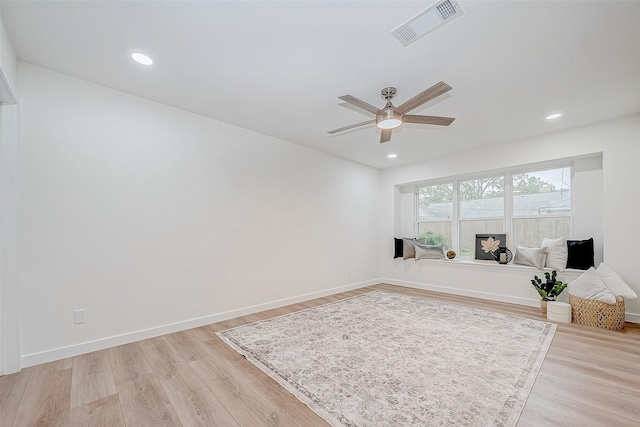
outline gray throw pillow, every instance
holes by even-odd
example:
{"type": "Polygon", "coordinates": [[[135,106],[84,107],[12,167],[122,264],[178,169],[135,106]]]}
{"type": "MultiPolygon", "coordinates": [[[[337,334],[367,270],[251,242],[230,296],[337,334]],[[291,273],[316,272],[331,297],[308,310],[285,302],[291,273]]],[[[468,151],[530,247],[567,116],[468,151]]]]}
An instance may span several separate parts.
{"type": "Polygon", "coordinates": [[[423,259],[445,259],[444,249],[443,245],[430,245],[414,243],[415,257],[416,260],[423,259]]]}
{"type": "Polygon", "coordinates": [[[418,243],[419,244],[425,244],[425,239],[403,238],[403,259],[413,258],[415,257],[415,253],[414,244],[418,243]]]}
{"type": "Polygon", "coordinates": [[[515,264],[526,265],[535,267],[540,270],[544,268],[548,252],[548,247],[538,248],[532,248],[521,246],[517,246],[515,256],[513,262],[515,264]]]}

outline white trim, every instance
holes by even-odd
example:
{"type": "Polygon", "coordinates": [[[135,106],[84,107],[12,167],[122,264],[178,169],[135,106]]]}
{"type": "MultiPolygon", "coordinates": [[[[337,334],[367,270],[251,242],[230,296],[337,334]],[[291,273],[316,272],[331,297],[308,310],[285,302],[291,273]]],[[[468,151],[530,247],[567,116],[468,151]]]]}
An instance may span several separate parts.
{"type": "Polygon", "coordinates": [[[534,307],[539,307],[539,299],[533,299],[509,296],[484,292],[474,291],[448,287],[400,280],[388,278],[380,279],[383,283],[406,287],[443,293],[457,295],[472,297],[480,299],[496,301],[534,307]]]}
{"type": "Polygon", "coordinates": [[[26,354],[21,357],[22,367],[27,367],[62,359],[125,344],[198,327],[246,315],[326,296],[377,284],[379,284],[381,280],[370,280],[363,282],[355,283],[278,300],[214,314],[165,325],[85,342],[32,354],[26,354]]]}
{"type": "Polygon", "coordinates": [[[528,173],[570,166],[573,168],[574,163],[579,160],[602,157],[604,151],[597,151],[586,154],[532,163],[517,164],[501,168],[463,174],[435,178],[395,184],[396,187],[401,188],[408,186],[414,186],[418,187],[436,185],[451,182],[455,180],[464,181],[489,177],[497,175],[503,175],[509,172],[516,173],[528,173]]]}
{"type": "Polygon", "coordinates": [[[640,314],[629,313],[625,313],[625,320],[626,322],[635,323],[640,323],[640,314]]]}
{"type": "Polygon", "coordinates": [[[3,104],[16,104],[16,97],[7,79],[5,74],[0,67],[0,102],[3,104]]]}
{"type": "Polygon", "coordinates": [[[2,122],[0,140],[1,159],[0,174],[1,196],[0,228],[0,375],[10,374],[20,370],[21,327],[20,320],[20,267],[21,263],[20,250],[21,161],[20,144],[20,115],[19,106],[4,104],[0,116],[2,122]]]}

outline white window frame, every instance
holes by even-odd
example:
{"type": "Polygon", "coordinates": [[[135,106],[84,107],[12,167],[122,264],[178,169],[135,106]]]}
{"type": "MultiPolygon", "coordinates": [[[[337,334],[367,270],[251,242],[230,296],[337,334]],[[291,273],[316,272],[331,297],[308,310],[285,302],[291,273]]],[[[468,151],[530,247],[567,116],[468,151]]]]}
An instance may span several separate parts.
{"type": "Polygon", "coordinates": [[[567,162],[566,160],[561,162],[549,162],[542,164],[530,165],[480,173],[450,177],[443,179],[425,181],[415,184],[415,217],[414,226],[417,234],[421,223],[440,222],[444,221],[431,219],[419,220],[419,188],[453,183],[453,191],[451,227],[451,249],[459,253],[459,232],[460,228],[459,224],[461,220],[469,220],[460,217],[460,182],[493,177],[503,176],[504,182],[504,215],[500,217],[482,217],[483,220],[503,220],[504,232],[508,235],[509,246],[513,245],[511,238],[513,227],[513,219],[540,218],[536,215],[516,216],[513,213],[513,175],[532,173],[568,167],[570,171],[570,195],[570,214],[559,214],[545,215],[545,218],[562,217],[569,217],[569,239],[573,238],[574,228],[574,193],[573,189],[574,175],[574,166],[573,161],[567,162]]]}
{"type": "Polygon", "coordinates": [[[415,236],[418,236],[421,223],[431,223],[446,222],[441,219],[431,219],[419,220],[419,188],[422,187],[444,185],[449,184],[453,184],[453,190],[452,201],[453,205],[452,210],[452,216],[449,221],[451,222],[452,233],[451,240],[453,246],[449,249],[458,250],[453,248],[458,246],[457,240],[458,238],[458,225],[456,220],[459,210],[459,202],[457,202],[459,192],[456,181],[448,179],[444,180],[432,181],[428,183],[422,183],[414,186],[415,197],[414,198],[415,202],[414,219],[415,217],[414,226],[415,236]]]}

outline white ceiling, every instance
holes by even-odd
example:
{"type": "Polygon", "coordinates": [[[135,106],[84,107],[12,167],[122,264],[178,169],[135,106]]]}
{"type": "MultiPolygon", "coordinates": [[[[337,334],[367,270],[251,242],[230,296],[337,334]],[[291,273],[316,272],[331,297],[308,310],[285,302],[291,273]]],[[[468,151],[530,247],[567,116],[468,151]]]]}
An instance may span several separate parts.
{"type": "Polygon", "coordinates": [[[110,87],[382,169],[434,158],[470,148],[547,133],[640,111],[640,1],[460,1],[465,14],[405,48],[389,33],[435,1],[333,1],[255,2],[239,1],[110,2],[6,1],[2,1],[2,16],[19,59],[110,87]],[[399,91],[394,103],[398,105],[442,79],[454,89],[411,113],[457,117],[450,127],[408,124],[395,131],[391,143],[379,144],[379,131],[372,125],[331,136],[326,131],[373,118],[343,103],[337,96],[349,94],[381,108],[380,89],[394,85],[399,91]],[[134,50],[147,53],[156,63],[150,68],[134,63],[129,56],[134,50]],[[559,110],[565,115],[556,121],[545,121],[545,115],[559,110]],[[386,157],[391,151],[399,155],[392,161],[386,157]]]}

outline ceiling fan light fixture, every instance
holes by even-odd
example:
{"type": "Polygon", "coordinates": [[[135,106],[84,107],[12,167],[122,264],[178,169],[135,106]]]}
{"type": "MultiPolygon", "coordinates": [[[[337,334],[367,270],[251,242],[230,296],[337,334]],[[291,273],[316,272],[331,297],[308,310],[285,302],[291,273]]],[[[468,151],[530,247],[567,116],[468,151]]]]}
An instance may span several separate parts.
{"type": "Polygon", "coordinates": [[[377,127],[381,129],[393,129],[399,127],[402,123],[402,121],[398,119],[392,118],[390,119],[385,119],[377,123],[377,127]]]}
{"type": "Polygon", "coordinates": [[[375,119],[369,120],[365,122],[354,124],[328,131],[327,134],[333,134],[352,129],[365,125],[375,123],[377,128],[381,129],[380,136],[380,144],[391,141],[392,130],[400,126],[404,123],[422,124],[444,126],[449,126],[456,118],[434,116],[416,115],[408,114],[409,112],[431,100],[440,96],[452,89],[452,87],[441,81],[396,107],[394,107],[391,101],[396,96],[396,88],[392,87],[387,87],[381,90],[381,94],[382,98],[387,101],[385,106],[381,109],[374,106],[351,95],[340,96],[339,99],[346,102],[367,112],[375,115],[375,119]]]}
{"type": "Polygon", "coordinates": [[[399,127],[402,123],[401,115],[395,112],[391,106],[385,110],[385,115],[379,115],[376,120],[376,126],[381,129],[393,129],[399,127]]]}

